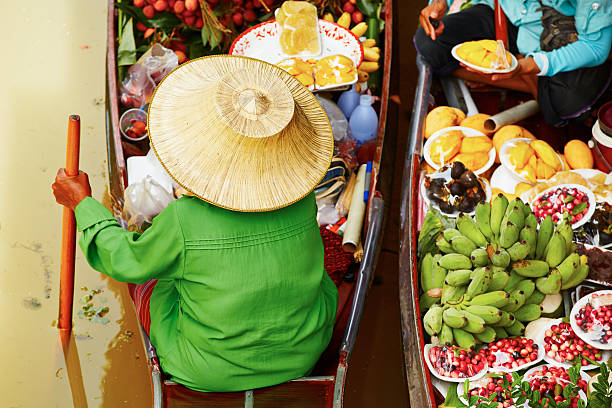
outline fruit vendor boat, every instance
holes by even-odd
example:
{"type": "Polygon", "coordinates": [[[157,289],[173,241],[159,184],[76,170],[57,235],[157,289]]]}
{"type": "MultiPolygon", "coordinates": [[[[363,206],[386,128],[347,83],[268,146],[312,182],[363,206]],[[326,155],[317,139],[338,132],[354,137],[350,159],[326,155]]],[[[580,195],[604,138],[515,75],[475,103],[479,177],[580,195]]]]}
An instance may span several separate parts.
{"type": "MultiPolygon", "coordinates": [[[[399,292],[406,382],[412,407],[456,407],[475,406],[478,399],[469,402],[462,387],[467,376],[475,386],[467,396],[503,394],[501,377],[491,377],[491,372],[516,371],[533,387],[562,399],[558,392],[569,380],[569,360],[585,369],[609,359],[606,330],[594,344],[583,339],[593,325],[592,318],[583,316],[598,307],[593,299],[585,306],[590,293],[612,287],[612,254],[608,243],[585,243],[576,227],[592,206],[599,215],[589,219],[590,225],[605,222],[610,232],[610,205],[588,197],[590,188],[580,185],[542,187],[524,203],[518,198],[541,181],[539,176],[523,190],[506,194],[492,177],[494,158],[501,151],[484,134],[484,126],[472,136],[465,121],[483,108],[492,115],[519,104],[529,110],[529,95],[483,87],[471,95],[465,84],[446,79],[435,80],[431,68],[419,55],[417,61],[418,75],[404,171],[400,210],[399,292]],[[482,159],[470,161],[469,149],[477,150],[475,138],[484,136],[485,146],[482,159]],[[448,105],[445,115],[427,122],[433,99],[437,105],[448,105]],[[448,146],[462,146],[462,140],[469,140],[462,165],[454,163],[452,157],[464,154],[464,150],[451,151],[448,146]],[[559,378],[557,392],[541,381],[542,376],[559,378]],[[432,133],[426,126],[445,121],[444,130],[432,133]],[[568,210],[552,211],[559,197],[568,210]],[[564,354],[566,346],[580,350],[577,355],[564,354]],[[494,354],[509,350],[502,361],[494,354]],[[431,160],[437,153],[439,160],[431,160]]],[[[564,141],[576,138],[589,139],[580,135],[561,133],[575,131],[548,127],[536,114],[517,123],[547,142],[560,167],[564,141]]],[[[518,141],[535,150],[532,160],[545,160],[545,154],[529,132],[518,133],[502,150],[506,152],[518,141]]],[[[597,148],[588,144],[601,172],[592,169],[572,171],[587,178],[594,174],[603,177],[612,170],[602,163],[597,148]]],[[[589,371],[580,371],[580,377],[574,381],[581,389],[576,392],[571,407],[579,398],[586,399],[589,371]]],[[[498,6],[496,17],[498,38],[502,39],[504,17],[498,6]]],[[[608,183],[601,191],[607,195],[612,189],[608,183]]],[[[598,310],[605,317],[607,301],[598,310]]],[[[496,400],[506,407],[507,400],[496,400]]],[[[499,158],[504,165],[507,154],[499,158]]]]}
{"type": "MultiPolygon", "coordinates": [[[[362,234],[363,256],[361,263],[354,267],[355,280],[343,280],[339,287],[338,317],[330,345],[321,357],[311,375],[271,387],[241,392],[215,393],[203,393],[194,391],[166,379],[157,359],[155,350],[143,332],[144,343],[148,353],[155,407],[288,407],[341,407],[350,358],[355,342],[364,305],[380,243],[384,207],[383,198],[377,186],[384,139],[388,104],[392,42],[392,1],[383,1],[383,10],[385,26],[383,33],[382,75],[378,94],[380,101],[378,108],[379,124],[375,141],[370,182],[370,193],[366,208],[365,223],[362,234]]],[[[147,142],[133,143],[122,140],[119,119],[126,107],[120,106],[118,72],[117,65],[119,58],[117,38],[117,8],[112,0],[108,4],[107,71],[106,107],[108,170],[110,205],[118,220],[122,210],[124,192],[127,186],[127,169],[125,159],[130,156],[144,154],[137,149],[147,142]]]]}

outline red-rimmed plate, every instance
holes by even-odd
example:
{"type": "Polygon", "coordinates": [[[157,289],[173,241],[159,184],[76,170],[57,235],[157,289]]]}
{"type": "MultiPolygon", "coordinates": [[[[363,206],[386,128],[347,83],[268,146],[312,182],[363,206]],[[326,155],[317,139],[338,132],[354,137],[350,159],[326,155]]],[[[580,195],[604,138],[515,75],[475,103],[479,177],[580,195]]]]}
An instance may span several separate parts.
{"type": "MultiPolygon", "coordinates": [[[[280,29],[275,19],[252,27],[237,37],[230,47],[229,54],[251,57],[275,64],[285,59],[293,57],[282,52],[279,42],[280,29]]],[[[347,29],[330,21],[319,19],[318,24],[321,41],[321,54],[312,57],[318,60],[328,56],[340,54],[349,57],[357,68],[363,60],[363,48],[356,35],[347,29]]]]}

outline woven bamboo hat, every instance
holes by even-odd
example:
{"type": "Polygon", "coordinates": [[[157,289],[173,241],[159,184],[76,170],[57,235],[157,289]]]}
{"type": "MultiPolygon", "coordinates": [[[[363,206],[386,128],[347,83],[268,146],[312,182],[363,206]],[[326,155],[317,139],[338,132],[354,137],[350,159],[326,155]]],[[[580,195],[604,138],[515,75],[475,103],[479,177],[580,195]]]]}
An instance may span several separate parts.
{"type": "Polygon", "coordinates": [[[225,55],[215,55],[192,60],[172,71],[157,87],[149,107],[148,128],[151,145],[162,164],[177,183],[198,197],[217,206],[235,211],[252,212],[273,210],[292,204],[306,196],[322,178],[330,164],[333,151],[333,137],[329,120],[314,95],[289,74],[278,67],[255,59],[225,55]]]}

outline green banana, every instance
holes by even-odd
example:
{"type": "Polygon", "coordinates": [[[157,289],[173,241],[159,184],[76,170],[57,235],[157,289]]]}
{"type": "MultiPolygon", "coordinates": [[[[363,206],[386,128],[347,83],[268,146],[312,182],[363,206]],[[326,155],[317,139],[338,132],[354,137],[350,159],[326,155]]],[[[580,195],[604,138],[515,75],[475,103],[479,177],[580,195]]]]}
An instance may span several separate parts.
{"type": "Polygon", "coordinates": [[[500,246],[507,249],[513,245],[517,241],[519,236],[520,230],[517,226],[510,222],[506,222],[508,223],[502,225],[500,232],[499,242],[500,246]]]}
{"type": "Polygon", "coordinates": [[[441,302],[443,305],[448,304],[456,304],[460,303],[463,299],[463,297],[467,288],[464,286],[460,287],[452,286],[444,284],[442,289],[441,298],[441,302]]]}
{"type": "Polygon", "coordinates": [[[466,297],[470,299],[479,294],[486,292],[487,289],[492,278],[492,272],[490,267],[482,267],[477,269],[475,274],[472,279],[465,293],[466,297]]]}
{"type": "Polygon", "coordinates": [[[509,213],[507,220],[509,222],[510,222],[516,226],[519,230],[520,231],[525,225],[525,216],[523,211],[523,207],[521,207],[515,206],[513,210],[509,213]]]}
{"type": "Polygon", "coordinates": [[[557,230],[553,234],[545,251],[545,259],[551,268],[558,266],[565,258],[566,252],[566,245],[565,240],[561,234],[557,230]]]}
{"type": "Polygon", "coordinates": [[[562,289],[568,289],[576,286],[582,282],[587,276],[589,272],[589,268],[588,264],[583,264],[585,265],[580,265],[577,272],[573,275],[571,279],[564,283],[562,283],[562,289]]]}
{"type": "Polygon", "coordinates": [[[491,208],[490,225],[492,232],[495,237],[499,237],[501,222],[503,217],[506,211],[508,204],[508,200],[504,195],[500,193],[491,201],[491,208]]]}
{"type": "Polygon", "coordinates": [[[495,291],[504,289],[508,283],[510,279],[510,274],[504,270],[493,271],[491,280],[487,289],[489,291],[495,291]]]}
{"type": "Polygon", "coordinates": [[[525,305],[529,304],[533,304],[540,305],[544,299],[546,295],[543,294],[543,293],[536,289],[533,292],[530,297],[526,299],[525,305]]]}
{"type": "Polygon", "coordinates": [[[507,327],[513,324],[515,318],[513,314],[502,310],[502,316],[499,322],[493,325],[493,326],[498,327],[507,327]]]}
{"type": "Polygon", "coordinates": [[[479,340],[484,343],[490,343],[494,341],[497,336],[496,330],[492,327],[486,327],[485,330],[480,333],[475,333],[474,336],[479,340]]]}
{"type": "Polygon", "coordinates": [[[514,336],[519,336],[523,334],[525,329],[525,327],[523,323],[522,323],[517,319],[515,319],[513,324],[507,327],[505,327],[505,329],[509,335],[514,336]]]}
{"type": "Polygon", "coordinates": [[[453,328],[452,330],[454,339],[457,344],[461,347],[466,349],[473,348],[476,344],[474,337],[471,333],[469,333],[462,329],[453,328]]]}
{"type": "Polygon", "coordinates": [[[448,325],[444,324],[443,324],[439,334],[438,335],[438,340],[441,345],[452,345],[453,343],[453,334],[452,330],[448,325]]]}
{"type": "Polygon", "coordinates": [[[506,224],[509,220],[510,215],[513,211],[520,210],[522,214],[522,201],[521,201],[516,198],[510,202],[502,219],[501,224],[502,226],[506,224]]]}
{"type": "Polygon", "coordinates": [[[547,262],[538,260],[523,260],[512,264],[512,271],[524,277],[532,278],[545,276],[549,271],[549,266],[547,262]]]}
{"type": "Polygon", "coordinates": [[[467,319],[463,313],[463,312],[451,307],[443,311],[442,316],[443,322],[447,325],[452,328],[460,328],[464,327],[467,323],[467,319]]]}
{"type": "Polygon", "coordinates": [[[470,302],[471,305],[489,305],[494,307],[501,308],[507,305],[509,300],[509,294],[502,290],[494,291],[481,294],[473,297],[470,302]]]}
{"type": "Polygon", "coordinates": [[[456,253],[451,253],[442,256],[438,262],[440,266],[448,270],[465,269],[472,269],[472,264],[470,258],[464,255],[456,253]]]}
{"type": "Polygon", "coordinates": [[[493,327],[494,331],[495,330],[497,340],[498,339],[504,339],[509,337],[508,333],[507,333],[503,327],[493,327]]]}
{"type": "Polygon", "coordinates": [[[471,217],[464,213],[461,213],[457,218],[456,224],[459,231],[465,236],[473,241],[477,246],[482,247],[486,247],[488,243],[486,239],[478,227],[476,223],[471,217]]]}
{"type": "Polygon", "coordinates": [[[486,249],[482,248],[477,248],[470,253],[470,258],[472,262],[473,266],[478,267],[487,266],[489,263],[489,257],[487,252],[486,249]]]}
{"type": "Polygon", "coordinates": [[[519,283],[514,290],[520,290],[524,292],[525,299],[528,299],[532,295],[535,290],[535,283],[533,280],[529,279],[525,279],[520,282],[519,283]]]}
{"type": "MultiPolygon", "coordinates": [[[[537,219],[534,213],[530,212],[530,214],[525,216],[525,226],[529,226],[530,227],[537,233],[538,224],[537,219]]],[[[528,207],[530,206],[526,206],[524,207],[528,207]]]]}
{"type": "Polygon", "coordinates": [[[536,259],[542,259],[545,250],[552,235],[553,231],[553,226],[552,217],[548,214],[541,223],[538,231],[536,253],[536,259]]]}
{"type": "Polygon", "coordinates": [[[529,322],[537,319],[541,317],[542,309],[540,305],[536,304],[528,304],[523,306],[513,313],[516,319],[522,322],[529,322]]]}
{"type": "Polygon", "coordinates": [[[501,309],[507,312],[514,312],[524,305],[525,301],[525,294],[522,290],[514,289],[510,294],[509,300],[508,304],[501,309]]]}
{"type": "Polygon", "coordinates": [[[546,295],[552,294],[556,294],[560,292],[562,286],[561,275],[557,269],[555,268],[550,270],[550,274],[545,277],[541,277],[536,280],[536,287],[538,290],[546,295]]]}
{"type": "Polygon", "coordinates": [[[505,268],[509,265],[511,260],[510,256],[506,250],[502,249],[498,249],[498,250],[494,252],[491,256],[491,261],[494,266],[497,266],[505,268]]]}
{"type": "Polygon", "coordinates": [[[519,235],[519,239],[527,242],[530,247],[530,251],[528,255],[528,259],[534,259],[536,251],[537,245],[537,229],[532,227],[529,225],[525,225],[525,227],[520,231],[519,235]]]}
{"type": "Polygon", "coordinates": [[[514,262],[525,259],[529,255],[531,248],[527,241],[521,240],[523,241],[518,241],[514,243],[511,247],[507,249],[508,254],[509,254],[512,261],[514,262]]]}
{"type": "Polygon", "coordinates": [[[561,275],[562,279],[562,283],[570,280],[572,276],[576,273],[580,265],[580,260],[578,254],[574,252],[568,255],[557,267],[561,275]]]}
{"type": "Polygon", "coordinates": [[[440,234],[436,239],[436,245],[441,252],[448,254],[453,253],[455,252],[450,243],[446,240],[442,234],[440,234]]]}
{"type": "Polygon", "coordinates": [[[571,245],[574,237],[573,230],[566,218],[564,218],[562,222],[556,227],[556,231],[560,231],[559,232],[563,237],[565,241],[566,245],[566,254],[569,254],[570,252],[571,245]]]}
{"type": "Polygon", "coordinates": [[[472,271],[468,269],[460,269],[458,270],[451,271],[446,275],[445,284],[453,286],[462,286],[467,284],[470,280],[470,276],[472,271]]]}
{"type": "Polygon", "coordinates": [[[420,276],[421,288],[426,291],[432,288],[430,281],[432,277],[433,267],[433,255],[430,253],[426,253],[423,257],[421,264],[420,270],[421,272],[420,276]]]}
{"type": "Polygon", "coordinates": [[[421,313],[425,312],[427,310],[435,304],[438,304],[440,301],[440,297],[432,297],[425,293],[424,293],[420,295],[419,300],[419,305],[421,313]]]}
{"type": "Polygon", "coordinates": [[[525,219],[525,221],[527,217],[531,215],[533,215],[533,213],[529,205],[528,205],[524,203],[523,207],[523,211],[525,219]]]}
{"type": "Polygon", "coordinates": [[[506,288],[503,289],[509,292],[510,292],[515,289],[520,282],[525,279],[524,277],[518,274],[514,271],[513,270],[510,272],[510,276],[509,281],[506,287],[506,288]]]}
{"type": "Polygon", "coordinates": [[[493,240],[493,235],[490,224],[491,206],[488,202],[480,202],[475,209],[475,214],[474,218],[480,230],[489,243],[493,240]]]}
{"type": "Polygon", "coordinates": [[[446,228],[442,233],[445,240],[449,242],[455,237],[461,235],[462,235],[457,229],[453,228],[446,228]]]}
{"type": "Polygon", "coordinates": [[[481,333],[485,330],[486,324],[482,318],[471,313],[466,311],[462,311],[462,312],[466,319],[467,323],[463,328],[466,331],[472,333],[481,333]]]}
{"type": "Polygon", "coordinates": [[[460,235],[451,239],[450,243],[453,249],[457,253],[462,254],[470,258],[472,252],[477,248],[475,244],[468,238],[462,235],[460,235]]]}
{"type": "Polygon", "coordinates": [[[443,308],[439,306],[432,306],[423,317],[423,322],[425,330],[430,336],[434,336],[438,334],[442,328],[443,318],[443,308]]]}
{"type": "Polygon", "coordinates": [[[496,324],[501,320],[502,316],[502,311],[496,307],[492,306],[484,305],[471,305],[466,307],[466,311],[483,319],[486,324],[496,324]]]}

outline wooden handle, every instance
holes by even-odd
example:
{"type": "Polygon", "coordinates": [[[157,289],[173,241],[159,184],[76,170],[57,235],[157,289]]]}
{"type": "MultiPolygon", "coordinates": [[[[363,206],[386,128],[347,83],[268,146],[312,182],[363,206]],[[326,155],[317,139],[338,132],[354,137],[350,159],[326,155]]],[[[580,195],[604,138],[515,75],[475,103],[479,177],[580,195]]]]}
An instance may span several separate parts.
{"type": "MultiPolygon", "coordinates": [[[[73,211],[68,208],[64,207],[63,211],[62,232],[61,262],[60,267],[60,284],[59,305],[58,328],[64,330],[70,331],[72,327],[72,316],[74,289],[75,256],[76,240],[76,221],[73,211]]],[[[66,158],[66,173],[70,176],[77,176],[79,169],[80,127],[80,117],[77,115],[70,115],[68,123],[67,145],[66,158]]]]}

